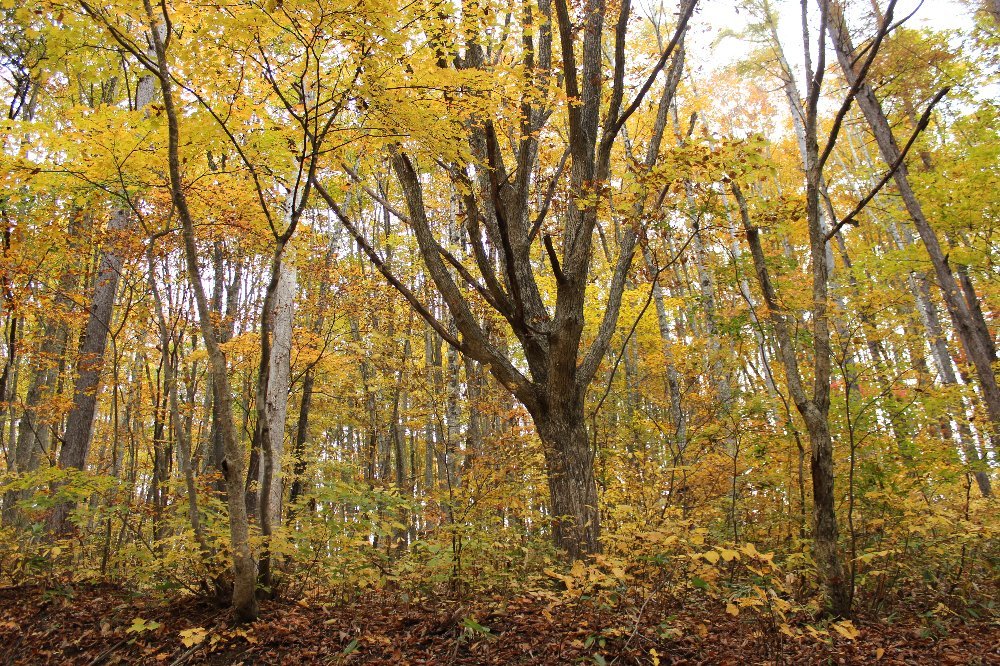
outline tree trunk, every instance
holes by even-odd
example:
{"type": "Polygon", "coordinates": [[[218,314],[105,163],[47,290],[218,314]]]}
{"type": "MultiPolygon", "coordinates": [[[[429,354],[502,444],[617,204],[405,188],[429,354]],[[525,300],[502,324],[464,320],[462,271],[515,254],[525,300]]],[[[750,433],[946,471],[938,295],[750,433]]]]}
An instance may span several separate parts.
{"type": "MultiPolygon", "coordinates": [[[[90,301],[88,318],[79,350],[78,373],[73,392],[73,408],[69,413],[59,456],[59,467],[84,469],[91,441],[98,389],[104,355],[113,315],[114,302],[123,265],[121,249],[114,247],[116,236],[131,225],[131,210],[124,206],[114,212],[108,224],[106,238],[107,246],[102,249],[96,280],[90,301]]],[[[155,90],[154,76],[143,76],[137,85],[135,107],[141,110],[152,101],[155,90]]],[[[54,532],[61,533],[67,529],[66,521],[70,507],[62,502],[55,506],[50,522],[54,532]]]]}
{"type": "MultiPolygon", "coordinates": [[[[54,332],[51,326],[46,326],[46,333],[40,348],[39,357],[34,360],[32,378],[25,399],[25,408],[20,420],[16,440],[11,442],[13,450],[8,471],[23,474],[36,470],[43,455],[48,452],[50,436],[50,425],[43,422],[40,417],[39,409],[45,396],[46,388],[54,386],[58,370],[53,364],[53,359],[47,357],[58,353],[59,342],[57,338],[59,325],[54,332]]],[[[16,503],[28,495],[27,491],[10,491],[3,497],[3,524],[9,524],[16,520],[16,503]]]]}
{"type": "MultiPolygon", "coordinates": [[[[261,436],[262,463],[260,473],[260,520],[262,533],[267,539],[273,534],[274,528],[280,524],[283,484],[281,463],[284,450],[285,425],[290,384],[290,369],[295,290],[296,286],[296,269],[287,256],[283,261],[279,257],[273,293],[264,301],[271,306],[271,311],[262,323],[262,354],[267,356],[266,374],[258,393],[258,418],[264,421],[257,426],[261,436]],[[263,342],[263,336],[267,336],[269,341],[263,342]]],[[[270,556],[264,555],[261,562],[261,576],[265,585],[271,585],[270,556]]]]}
{"type": "Polygon", "coordinates": [[[543,407],[532,415],[542,443],[550,496],[553,538],[555,543],[572,560],[600,552],[600,525],[597,490],[594,476],[593,453],[586,428],[582,401],[558,411],[543,407]]]}
{"type": "Polygon", "coordinates": [[[150,0],[143,0],[144,8],[151,25],[151,34],[156,56],[156,72],[160,83],[168,129],[168,162],[172,201],[182,225],[187,272],[194,291],[201,331],[209,358],[219,416],[219,428],[226,456],[220,463],[226,480],[234,579],[233,592],[233,605],[239,620],[246,621],[256,620],[259,610],[256,598],[257,568],[249,543],[249,525],[245,509],[243,480],[244,474],[243,451],[236,438],[232,410],[232,398],[226,359],[217,339],[216,330],[202,281],[193,220],[188,204],[181,170],[179,114],[176,109],[162,26],[156,18],[150,0]]]}
{"type": "Polygon", "coordinates": [[[307,468],[305,449],[308,438],[309,419],[315,382],[315,369],[308,369],[303,378],[302,393],[296,429],[296,436],[293,449],[293,459],[292,482],[289,497],[289,505],[294,506],[304,491],[304,478],[307,468]]]}
{"type": "Polygon", "coordinates": [[[800,408],[808,429],[811,447],[810,463],[812,476],[814,511],[813,555],[825,586],[829,608],[837,616],[845,617],[850,614],[851,602],[851,589],[840,556],[838,546],[839,535],[835,509],[833,451],[828,416],[811,403],[804,408],[800,408]]]}
{"type": "MultiPolygon", "coordinates": [[[[120,275],[123,264],[120,254],[107,245],[102,251],[96,281],[90,302],[88,319],[79,351],[78,375],[74,385],[72,409],[69,413],[62,446],[59,455],[59,466],[65,468],[84,469],[91,440],[97,399],[98,388],[120,275]]],[[[56,534],[66,532],[68,514],[71,508],[68,504],[58,503],[55,507],[51,519],[51,527],[56,534]]],[[[109,245],[114,242],[114,236],[129,225],[129,214],[124,208],[114,213],[108,225],[109,245]]]]}
{"type": "MultiPolygon", "coordinates": [[[[759,284],[777,337],[779,354],[785,369],[789,395],[806,424],[810,439],[814,510],[814,555],[826,592],[828,610],[837,616],[846,616],[850,613],[851,593],[838,552],[838,535],[835,507],[832,439],[829,430],[830,340],[828,326],[828,302],[824,234],[819,221],[818,202],[818,173],[814,166],[807,174],[807,213],[810,224],[810,250],[813,273],[813,305],[812,309],[814,342],[813,362],[814,380],[812,395],[807,394],[800,371],[787,314],[781,306],[771,278],[759,237],[760,231],[751,222],[746,201],[738,185],[733,181],[732,190],[737,201],[759,284]]],[[[806,163],[815,165],[816,146],[813,140],[806,163]]]]}
{"type": "Polygon", "coordinates": [[[152,241],[147,245],[148,285],[153,300],[161,347],[161,365],[165,374],[164,383],[168,396],[169,404],[169,416],[178,442],[180,466],[184,477],[187,494],[189,519],[202,556],[206,561],[213,553],[205,537],[197,504],[197,490],[191,456],[191,447],[189,433],[185,428],[181,415],[177,384],[177,351],[175,342],[174,353],[170,353],[171,337],[168,329],[162,301],[156,281],[152,241]]]}

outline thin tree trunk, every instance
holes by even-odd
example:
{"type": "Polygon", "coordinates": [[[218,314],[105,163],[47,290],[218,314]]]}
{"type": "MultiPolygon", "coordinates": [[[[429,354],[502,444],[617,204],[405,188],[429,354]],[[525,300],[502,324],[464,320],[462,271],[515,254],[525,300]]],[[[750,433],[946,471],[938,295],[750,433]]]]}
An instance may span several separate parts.
{"type": "Polygon", "coordinates": [[[211,365],[212,378],[216,386],[216,400],[220,414],[219,425],[225,453],[221,466],[226,479],[234,578],[233,605],[237,615],[242,621],[252,621],[257,617],[259,610],[256,598],[257,565],[249,544],[249,528],[244,501],[244,469],[243,452],[237,440],[233,420],[231,391],[225,355],[219,345],[216,330],[202,281],[193,220],[188,204],[181,170],[179,113],[176,108],[171,77],[164,40],[163,29],[155,16],[150,0],[143,0],[144,8],[151,27],[151,35],[156,54],[156,74],[160,84],[168,129],[168,162],[172,201],[182,226],[188,275],[194,291],[202,334],[211,365]]]}
{"type": "Polygon", "coordinates": [[[203,558],[208,559],[213,552],[207,542],[201,522],[197,501],[197,493],[191,456],[191,448],[189,434],[185,428],[180,413],[177,385],[177,373],[174,361],[176,354],[172,356],[169,351],[171,342],[171,337],[168,330],[162,301],[155,277],[155,267],[151,241],[147,247],[148,275],[148,286],[153,297],[154,307],[160,339],[162,365],[165,376],[164,383],[168,393],[170,417],[178,444],[180,464],[184,477],[187,494],[189,520],[203,558]]]}
{"type": "MultiPolygon", "coordinates": [[[[806,424],[810,439],[813,492],[814,556],[825,586],[828,606],[834,614],[844,616],[850,613],[850,591],[838,550],[838,532],[835,509],[832,440],[829,429],[829,403],[830,351],[829,332],[825,327],[827,320],[827,279],[824,235],[819,225],[817,173],[813,168],[807,188],[807,213],[810,217],[810,239],[813,274],[814,364],[814,388],[812,398],[807,395],[800,371],[786,315],[781,307],[771,279],[759,237],[759,229],[751,223],[746,201],[738,185],[732,182],[732,190],[737,202],[758,279],[778,341],[779,353],[786,371],[786,380],[791,398],[806,424]]],[[[815,144],[807,159],[807,164],[814,164],[815,144]]]]}

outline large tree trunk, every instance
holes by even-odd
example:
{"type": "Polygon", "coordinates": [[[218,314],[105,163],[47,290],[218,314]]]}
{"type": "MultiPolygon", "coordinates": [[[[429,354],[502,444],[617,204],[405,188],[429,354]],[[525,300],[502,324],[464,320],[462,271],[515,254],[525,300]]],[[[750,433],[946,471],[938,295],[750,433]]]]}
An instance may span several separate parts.
{"type": "Polygon", "coordinates": [[[811,468],[813,491],[813,518],[814,534],[813,555],[826,588],[828,606],[835,615],[846,617],[851,613],[851,589],[841,559],[838,546],[839,535],[835,509],[833,448],[828,415],[814,404],[810,403],[800,409],[807,426],[811,447],[811,468]]]}
{"type": "MultiPolygon", "coordinates": [[[[261,436],[262,465],[260,471],[260,520],[262,532],[268,538],[280,523],[283,484],[281,463],[284,450],[285,425],[290,384],[290,367],[296,274],[295,268],[286,257],[283,261],[279,259],[278,273],[273,292],[264,302],[270,304],[271,309],[263,324],[269,328],[260,332],[270,340],[262,343],[262,354],[266,352],[267,362],[266,373],[258,394],[258,417],[264,420],[257,426],[261,436]]],[[[261,575],[265,585],[270,585],[270,558],[267,554],[261,560],[261,575]]]]}
{"type": "Polygon", "coordinates": [[[600,523],[597,490],[594,476],[593,453],[586,428],[582,401],[575,402],[562,408],[543,406],[534,410],[533,419],[542,442],[550,497],[553,537],[555,544],[574,560],[600,551],[600,523]]]}
{"type": "MultiPolygon", "coordinates": [[[[552,72],[552,26],[557,25],[563,62],[559,81],[568,96],[580,102],[567,107],[568,143],[555,179],[561,178],[563,166],[570,163],[568,203],[560,215],[562,233],[556,237],[542,230],[552,195],[535,211],[531,211],[538,169],[539,136],[553,110],[536,104],[534,93],[522,98],[520,137],[514,150],[516,167],[509,171],[492,118],[483,117],[470,124],[470,151],[486,164],[472,180],[462,164],[448,170],[464,209],[467,238],[483,284],[439,242],[424,202],[422,183],[413,162],[400,145],[391,149],[391,166],[403,190],[408,216],[423,262],[455,325],[447,327],[393,272],[388,259],[383,259],[320,183],[312,179],[318,193],[380,271],[445,341],[476,361],[489,365],[491,374],[532,412],[546,451],[555,522],[554,538],[572,559],[598,551],[600,530],[593,467],[584,421],[583,399],[609,349],[616,328],[624,289],[636,247],[636,230],[630,225],[622,235],[601,321],[590,347],[581,347],[586,317],[585,306],[602,191],[609,178],[611,154],[629,117],[637,110],[678,45],[694,8],[695,0],[684,0],[674,37],[629,105],[624,105],[627,32],[632,4],[624,1],[618,9],[613,79],[610,97],[602,95],[605,0],[587,0],[581,11],[582,21],[574,21],[566,0],[540,1],[537,6],[543,18],[536,27],[530,12],[525,13],[526,43],[526,73],[546,87],[552,72]],[[525,369],[500,348],[490,330],[496,326],[480,317],[456,280],[474,288],[506,323],[521,348],[525,369]],[[555,307],[546,307],[537,278],[539,270],[532,247],[536,239],[542,242],[556,286],[555,307]],[[582,50],[573,44],[582,35],[582,50]]],[[[485,67],[485,55],[479,43],[469,43],[461,68],[485,67]]],[[[659,109],[664,120],[672,92],[668,84],[659,109]]],[[[442,55],[440,67],[449,66],[442,55]]]]}

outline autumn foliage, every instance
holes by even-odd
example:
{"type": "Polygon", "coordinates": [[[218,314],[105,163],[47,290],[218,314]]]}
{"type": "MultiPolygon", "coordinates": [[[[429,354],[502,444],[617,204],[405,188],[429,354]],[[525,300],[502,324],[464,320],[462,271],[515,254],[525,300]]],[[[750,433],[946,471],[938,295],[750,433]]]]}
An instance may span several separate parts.
{"type": "Polygon", "coordinates": [[[704,63],[720,2],[687,0],[649,8],[618,0],[414,3],[382,0],[0,2],[0,88],[6,107],[0,163],[0,631],[8,663],[623,663],[994,662],[998,637],[1000,400],[997,378],[998,247],[998,54],[996,2],[956,3],[963,30],[920,25],[895,3],[741,1],[738,25],[714,42],[742,47],[735,63],[704,63]]]}

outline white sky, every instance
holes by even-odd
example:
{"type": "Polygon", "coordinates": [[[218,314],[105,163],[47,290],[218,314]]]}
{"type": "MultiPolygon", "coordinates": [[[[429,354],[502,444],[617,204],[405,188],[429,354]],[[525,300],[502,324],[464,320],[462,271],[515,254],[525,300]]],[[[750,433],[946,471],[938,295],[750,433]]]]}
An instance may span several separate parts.
{"type": "MultiPolygon", "coordinates": [[[[686,65],[697,73],[730,65],[746,56],[752,48],[752,44],[732,37],[724,39],[713,45],[721,32],[728,29],[739,33],[751,17],[747,12],[738,10],[738,2],[731,0],[702,0],[693,19],[692,27],[686,42],[689,54],[686,65]]],[[[898,20],[918,10],[906,24],[910,28],[931,27],[938,29],[971,29],[970,8],[955,0],[899,0],[893,18],[898,20]]],[[[786,56],[793,67],[800,67],[803,57],[801,30],[801,5],[799,0],[772,0],[772,5],[779,15],[779,34],[786,56]]],[[[849,0],[846,4],[848,8],[848,18],[853,32],[860,33],[868,22],[864,16],[870,14],[871,0],[849,0]]],[[[818,14],[813,22],[813,56],[815,60],[815,25],[818,21],[818,14]]],[[[830,52],[827,56],[828,64],[837,62],[830,52]]],[[[879,5],[884,8],[888,1],[879,0],[879,5]]]]}

